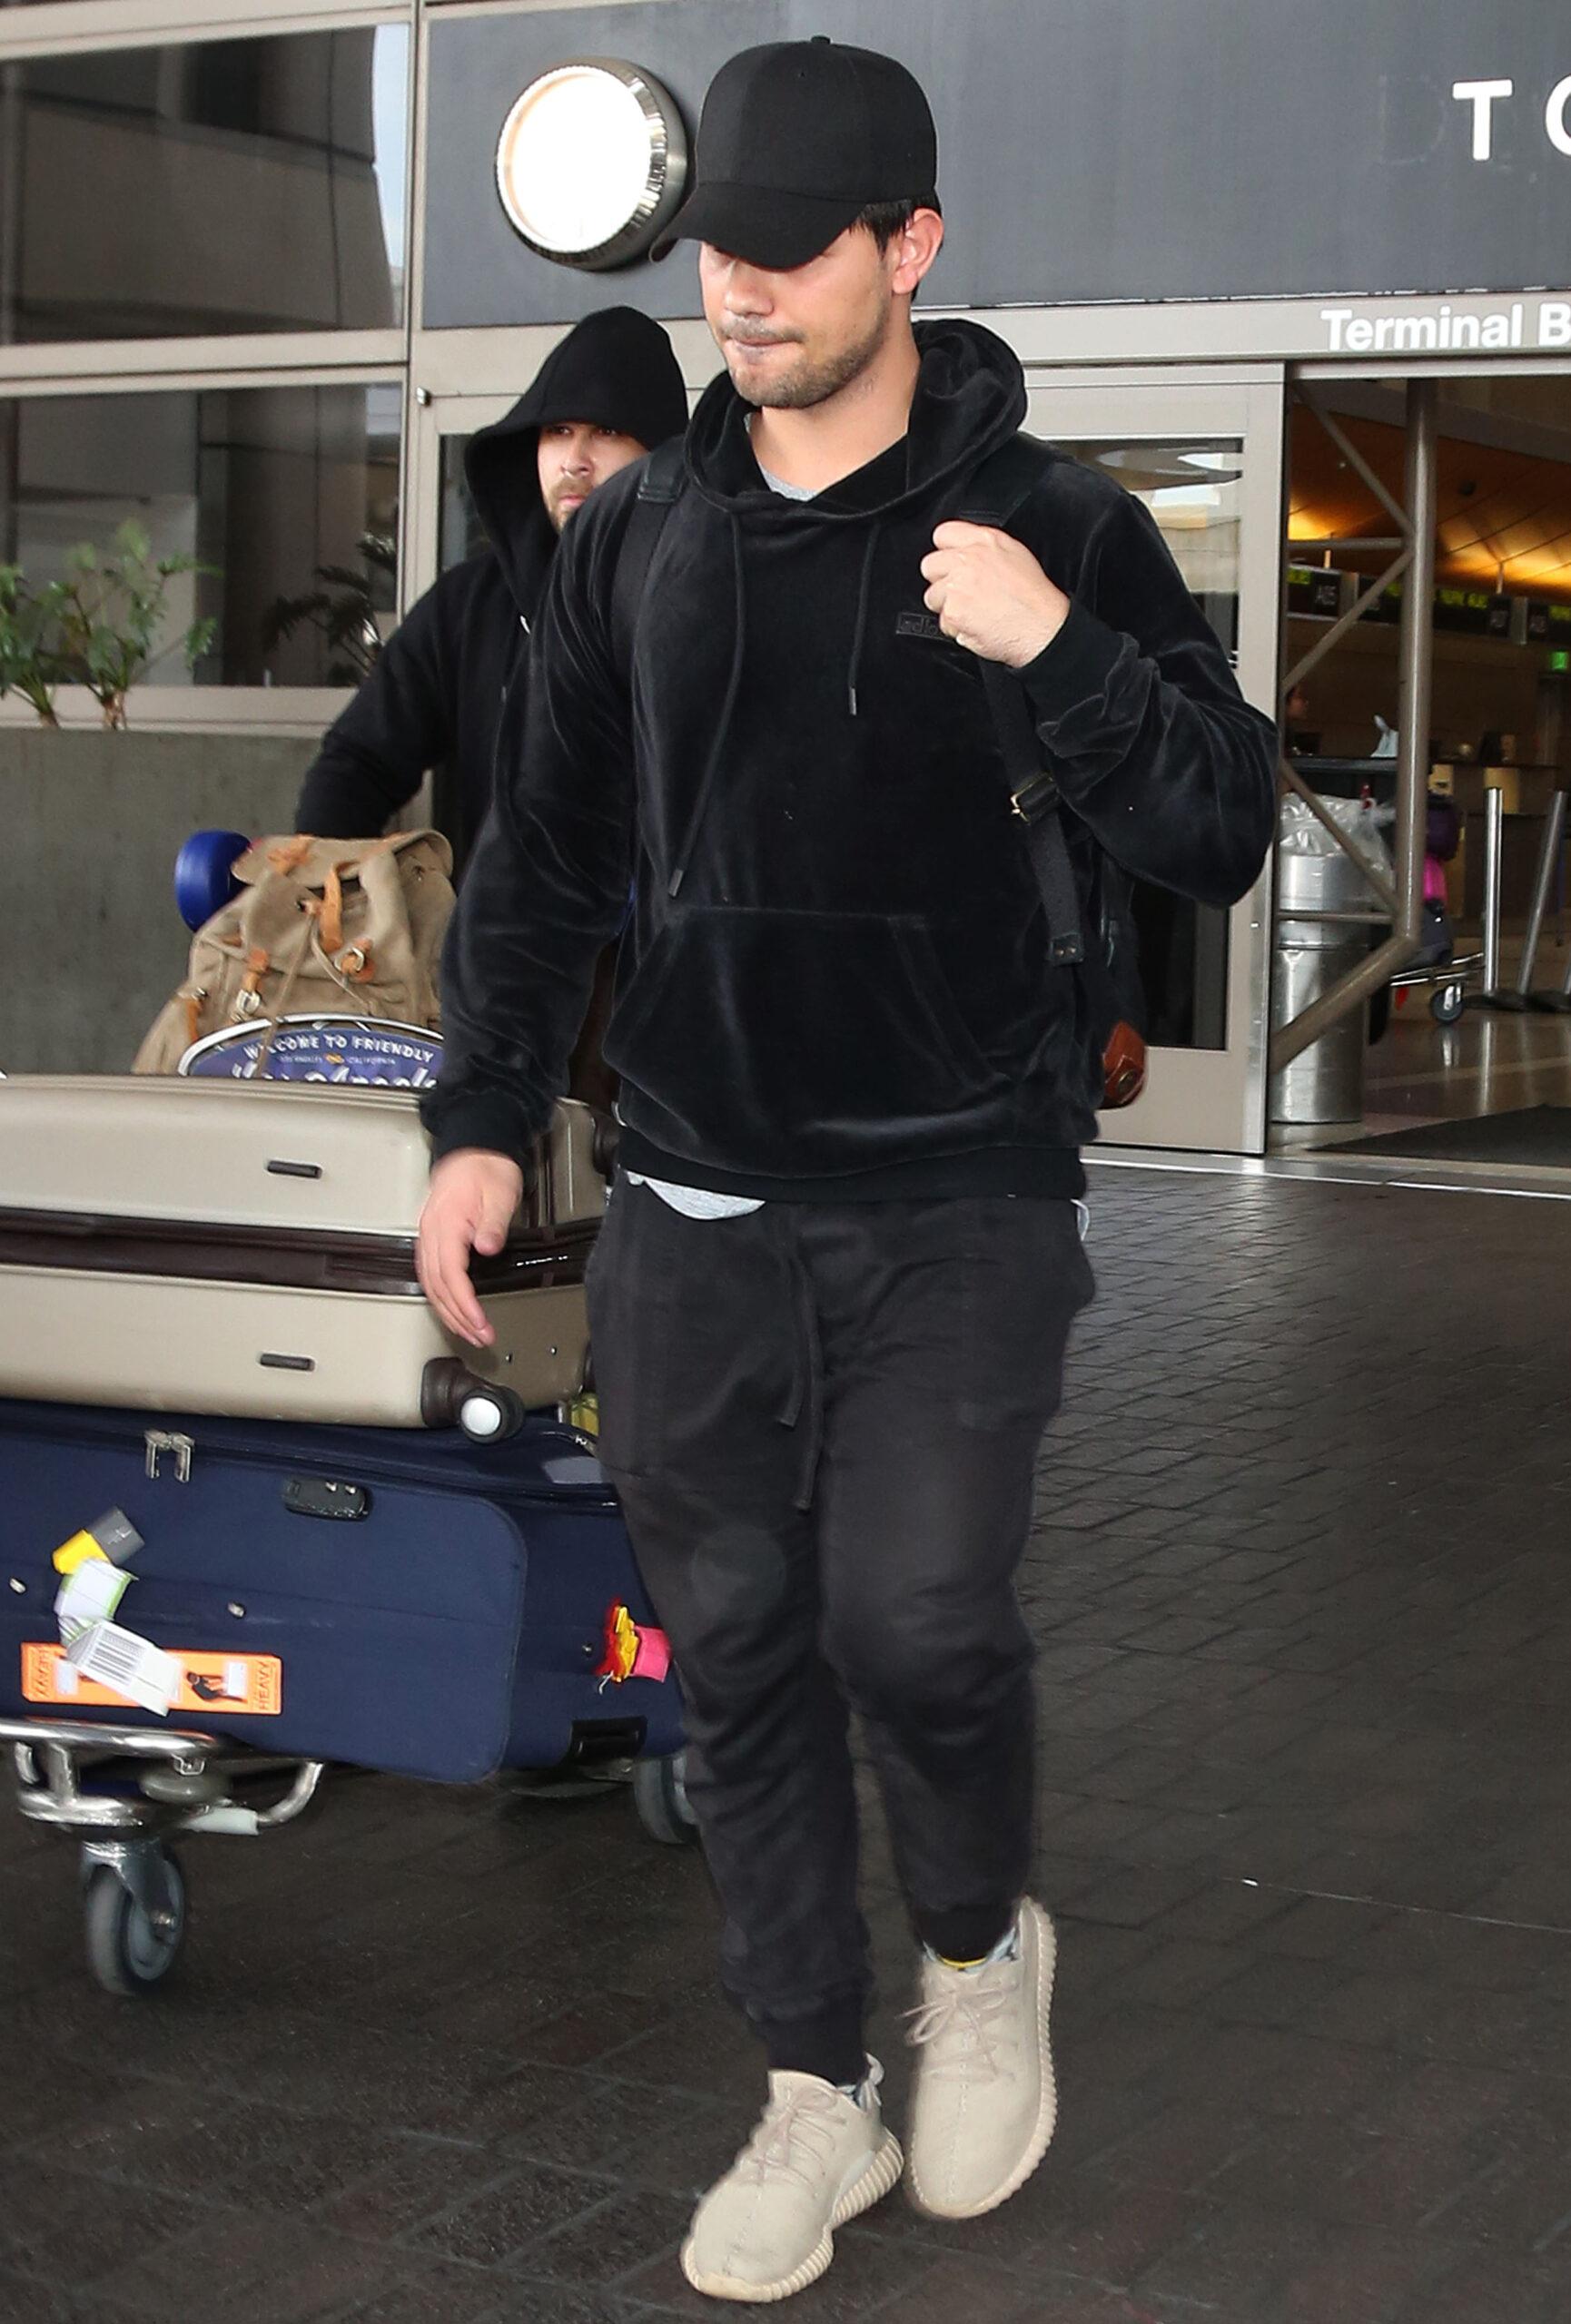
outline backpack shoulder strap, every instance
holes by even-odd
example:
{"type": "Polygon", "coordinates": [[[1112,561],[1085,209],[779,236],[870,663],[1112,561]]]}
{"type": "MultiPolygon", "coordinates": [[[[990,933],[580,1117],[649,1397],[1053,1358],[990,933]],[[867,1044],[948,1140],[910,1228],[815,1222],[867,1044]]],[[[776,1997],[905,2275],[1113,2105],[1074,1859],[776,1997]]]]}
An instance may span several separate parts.
{"type": "Polygon", "coordinates": [[[967,483],[964,507],[955,513],[960,520],[1003,529],[1045,473],[1053,455],[1042,441],[1021,431],[993,450],[979,466],[967,483]]]}
{"type": "MultiPolygon", "coordinates": [[[[982,676],[1010,788],[1013,808],[1024,824],[1028,852],[1047,921],[1050,957],[1057,964],[1074,964],[1086,958],[1081,901],[1063,830],[1058,786],[1045,763],[1024,689],[1013,673],[1002,665],[983,660],[982,676]]],[[[983,460],[969,482],[960,520],[1003,529],[1044,473],[1046,448],[1039,440],[1022,433],[1014,436],[983,460]]]]}
{"type": "Polygon", "coordinates": [[[654,556],[667,517],[686,487],[684,438],[677,436],[657,448],[647,460],[621,544],[613,579],[610,625],[612,643],[619,667],[630,669],[638,615],[654,556]]]}

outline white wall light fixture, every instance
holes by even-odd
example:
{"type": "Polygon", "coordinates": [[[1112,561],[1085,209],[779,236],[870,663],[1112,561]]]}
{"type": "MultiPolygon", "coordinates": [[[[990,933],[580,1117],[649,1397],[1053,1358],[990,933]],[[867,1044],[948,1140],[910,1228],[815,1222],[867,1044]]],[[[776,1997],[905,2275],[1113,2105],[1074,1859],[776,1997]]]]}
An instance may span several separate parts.
{"type": "Polygon", "coordinates": [[[596,271],[624,266],[645,252],[664,229],[682,200],[687,177],[687,139],[677,102],[657,80],[637,65],[615,58],[588,57],[567,60],[534,79],[511,107],[498,142],[495,174],[502,206],[512,226],[532,251],[558,263],[596,271]]]}

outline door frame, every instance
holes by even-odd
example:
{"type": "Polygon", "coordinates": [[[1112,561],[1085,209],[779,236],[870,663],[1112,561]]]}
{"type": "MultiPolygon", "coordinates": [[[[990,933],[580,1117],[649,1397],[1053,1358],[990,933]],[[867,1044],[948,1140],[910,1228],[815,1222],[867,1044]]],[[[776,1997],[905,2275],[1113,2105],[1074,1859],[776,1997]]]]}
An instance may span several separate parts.
{"type": "MultiPolygon", "coordinates": [[[[1171,439],[1175,433],[1240,440],[1243,452],[1240,517],[1239,630],[1235,672],[1246,698],[1275,719],[1280,664],[1284,522],[1285,372],[1282,365],[1062,368],[1028,361],[1029,429],[1069,448],[1080,439],[1171,439]]],[[[1118,1147],[1261,1154],[1266,1151],[1272,867],[1270,858],[1251,890],[1230,912],[1226,1010],[1227,1047],[1221,1049],[1152,1049],[1147,1090],[1133,1108],[1102,1118],[1104,1141],[1118,1147]]],[[[1007,337],[1010,317],[989,317],[991,325],[1007,337]]]]}
{"type": "Polygon", "coordinates": [[[401,566],[405,610],[428,590],[438,577],[443,438],[455,435],[467,436],[503,417],[518,399],[518,391],[434,393],[424,388],[417,389],[412,399],[409,436],[408,507],[401,566]]]}

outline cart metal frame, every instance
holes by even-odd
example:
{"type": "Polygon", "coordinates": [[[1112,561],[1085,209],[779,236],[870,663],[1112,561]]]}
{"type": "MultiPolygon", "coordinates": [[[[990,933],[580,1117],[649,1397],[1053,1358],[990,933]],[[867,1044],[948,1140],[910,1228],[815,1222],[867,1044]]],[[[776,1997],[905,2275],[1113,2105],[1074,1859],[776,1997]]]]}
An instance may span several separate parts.
{"type": "Polygon", "coordinates": [[[168,1842],[193,1831],[253,1838],[294,1822],[314,1803],[326,1763],[270,1757],[202,1732],[42,1718],[0,1718],[0,1744],[11,1745],[21,1813],[30,1820],[79,1837],[89,1965],[99,1983],[116,1994],[145,1991],[163,1978],[177,1956],[184,1935],[184,1880],[168,1842]],[[286,1777],[282,1796],[261,1809],[246,1803],[244,1787],[286,1777]],[[133,1769],[140,1797],[127,1797],[124,1783],[133,1769]],[[94,1774],[114,1780],[114,1788],[94,1788],[94,1774]]]}
{"type": "Polygon", "coordinates": [[[1486,960],[1483,950],[1456,956],[1449,961],[1431,966],[1421,966],[1398,972],[1389,980],[1391,990],[1431,988],[1430,1012],[1437,1022],[1445,1026],[1456,1022],[1464,1011],[1468,986],[1477,980],[1481,990],[1486,960]]]}

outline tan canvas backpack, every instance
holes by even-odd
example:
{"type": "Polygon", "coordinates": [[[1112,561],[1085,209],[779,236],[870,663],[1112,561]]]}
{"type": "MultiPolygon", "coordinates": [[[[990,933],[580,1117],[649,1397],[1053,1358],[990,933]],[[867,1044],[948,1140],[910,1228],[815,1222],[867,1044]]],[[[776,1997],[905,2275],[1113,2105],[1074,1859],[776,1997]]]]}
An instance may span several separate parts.
{"type": "Polygon", "coordinates": [[[233,866],[242,891],[198,931],[192,944],[187,977],[154,1021],[136,1055],[134,1072],[172,1074],[193,1042],[231,1024],[264,1023],[321,1012],[351,1013],[429,1028],[439,1026],[438,965],[441,940],[453,903],[450,848],[440,833],[422,829],[361,842],[288,835],[258,840],[233,866]]]}

